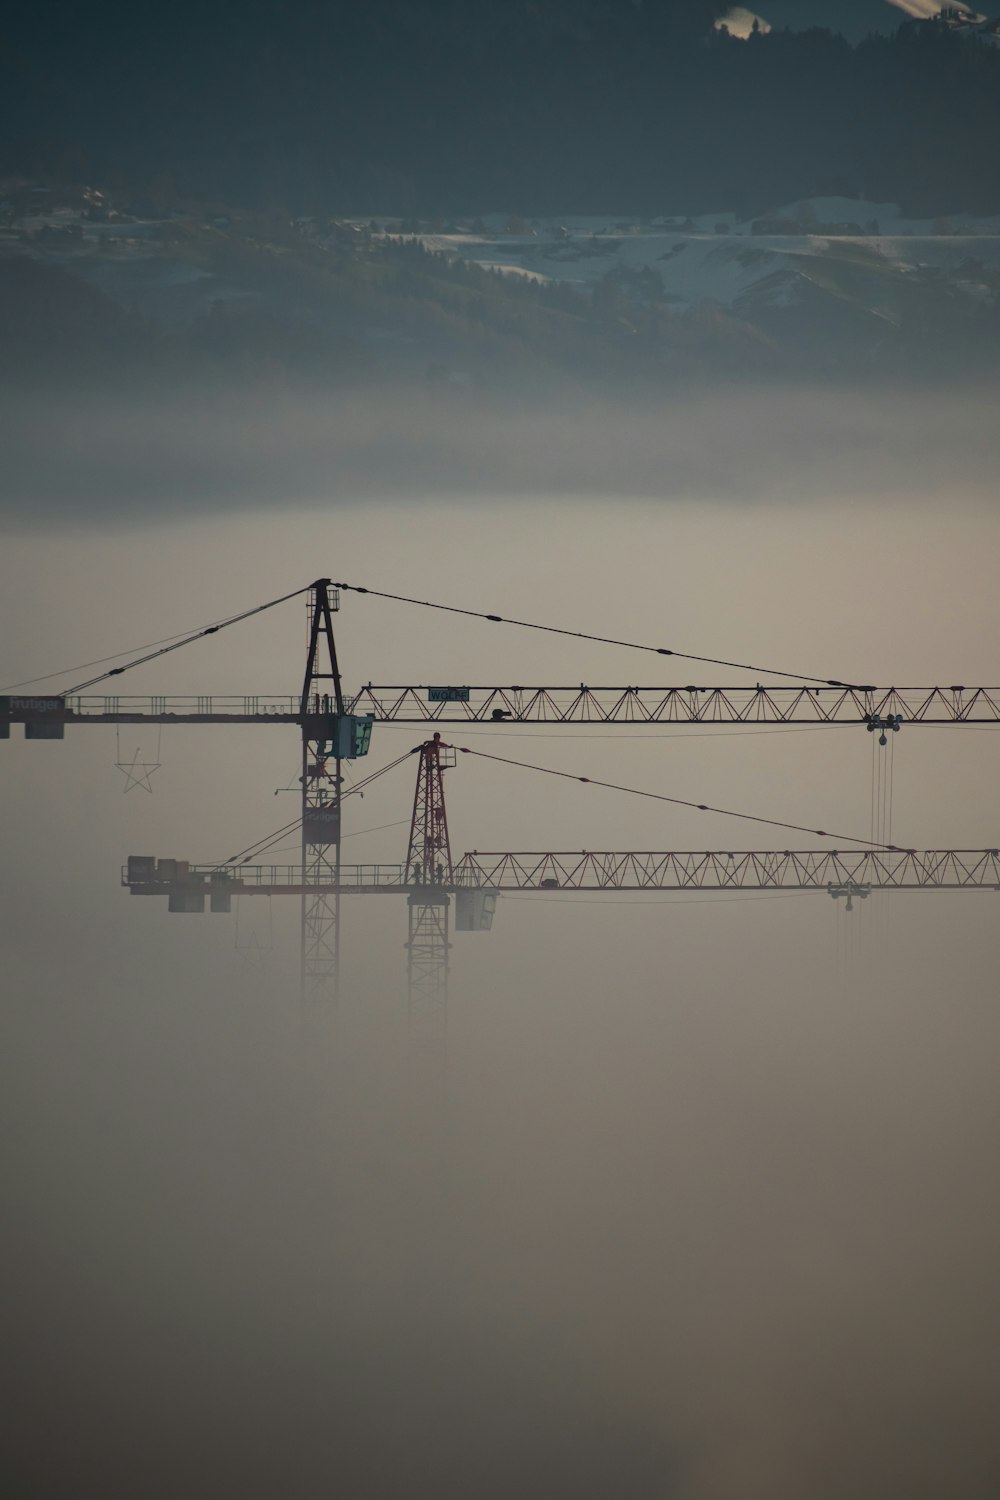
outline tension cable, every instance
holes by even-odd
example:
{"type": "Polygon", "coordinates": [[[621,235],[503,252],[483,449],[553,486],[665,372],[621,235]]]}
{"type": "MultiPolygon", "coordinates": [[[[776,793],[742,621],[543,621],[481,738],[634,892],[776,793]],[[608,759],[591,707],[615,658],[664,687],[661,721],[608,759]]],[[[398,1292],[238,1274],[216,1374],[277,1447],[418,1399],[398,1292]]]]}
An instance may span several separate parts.
{"type": "Polygon", "coordinates": [[[284,602],[308,592],[312,584],[198,630],[180,639],[174,638],[173,643],[151,651],[123,665],[110,670],[64,691],[60,696],[72,696],[104,680],[124,673],[138,666],[176,650],[196,640],[215,633],[284,602]]]}
{"type": "Polygon", "coordinates": [[[647,644],[630,642],[569,629],[508,618],[495,614],[397,595],[361,586],[339,582],[333,585],[339,589],[462,615],[497,623],[505,623],[533,630],[632,649],[707,664],[716,665],[781,677],[792,677],[800,680],[837,688],[867,690],[857,685],[796,672],[787,672],[755,665],[708,657],[669,648],[655,647],[647,644]]]}
{"type": "Polygon", "coordinates": [[[646,790],[624,786],[491,754],[457,746],[458,750],[462,753],[558,777],[702,811],[717,813],[726,816],[826,838],[836,838],[846,842],[866,845],[891,852],[912,853],[917,851],[902,849],[892,844],[883,843],[873,838],[865,839],[852,835],[809,828],[787,822],[699,803],[646,790]]]}

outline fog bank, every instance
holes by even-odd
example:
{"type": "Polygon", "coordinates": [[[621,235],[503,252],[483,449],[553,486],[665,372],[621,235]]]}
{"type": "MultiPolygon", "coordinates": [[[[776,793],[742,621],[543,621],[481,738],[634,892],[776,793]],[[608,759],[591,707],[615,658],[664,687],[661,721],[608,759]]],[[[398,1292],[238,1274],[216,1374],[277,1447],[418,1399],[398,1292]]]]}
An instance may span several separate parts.
{"type": "MultiPolygon", "coordinates": [[[[6,1197],[7,1490],[14,1495],[400,1500],[411,1495],[647,1500],[993,1499],[1000,1478],[997,1130],[996,892],[872,895],[849,915],[825,893],[729,898],[547,894],[502,899],[492,933],[456,936],[452,962],[450,1133],[433,1160],[406,1117],[404,902],[388,896],[345,903],[344,1002],[337,1029],[299,1026],[295,902],[242,903],[238,916],[176,916],[120,890],[120,863],[130,852],[222,860],[291,818],[299,750],[291,729],[70,728],[64,742],[0,742],[4,874],[1,1096],[6,1197]],[[117,762],[137,745],[161,763],[150,794],[124,788],[117,762]],[[266,950],[247,953],[248,921],[266,950]]],[[[119,496],[94,527],[19,527],[0,558],[7,625],[2,683],[54,671],[210,621],[328,573],[392,591],[718,656],[889,684],[994,681],[996,516],[971,461],[943,502],[876,487],[893,447],[884,432],[842,491],[825,493],[806,429],[779,499],[738,504],[735,456],[722,465],[734,488],[705,499],[486,495],[473,507],[403,497],[356,505],[322,487],[305,504],[227,512],[216,491],[185,490],[182,522],[155,508],[156,467],[125,518],[119,496]]],[[[449,730],[454,742],[591,776],[866,836],[876,749],[863,727],[724,732],[515,725],[449,730]]],[[[336,627],[347,682],[646,682],[689,673],[613,648],[471,622],[353,594],[344,596],[336,627]]],[[[785,844],[778,831],[719,819],[461,757],[446,786],[454,848],[722,849],[785,844]]],[[[914,848],[996,845],[996,730],[904,727],[893,739],[895,832],[914,848]]],[[[294,692],[301,680],[304,614],[299,600],[119,680],[115,692],[294,692]]],[[[399,860],[413,798],[412,761],[348,804],[350,858],[399,860]]],[[[386,765],[425,736],[420,726],[377,726],[367,770],[386,765]]]]}
{"type": "Polygon", "coordinates": [[[809,386],[700,393],[652,402],[646,395],[601,400],[580,393],[515,400],[462,390],[362,390],[318,396],[267,387],[248,395],[209,393],[182,398],[34,397],[8,401],[4,424],[5,472],[0,499],[9,523],[22,526],[49,521],[137,520],[311,502],[324,506],[387,498],[476,500],[500,494],[811,501],[845,493],[878,497],[993,495],[998,456],[995,389],[912,391],[861,386],[854,390],[809,386]]]}

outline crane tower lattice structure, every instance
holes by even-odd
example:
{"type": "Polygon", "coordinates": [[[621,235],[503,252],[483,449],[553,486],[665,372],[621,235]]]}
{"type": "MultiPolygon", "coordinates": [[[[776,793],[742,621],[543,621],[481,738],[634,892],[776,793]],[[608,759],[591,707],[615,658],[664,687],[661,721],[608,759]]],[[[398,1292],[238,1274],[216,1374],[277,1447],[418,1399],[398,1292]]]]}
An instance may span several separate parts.
{"type": "Polygon", "coordinates": [[[301,976],[303,1004],[308,1007],[334,1002],[338,999],[340,964],[340,891],[322,888],[339,885],[341,862],[341,804],[342,770],[337,726],[345,711],[331,615],[339,608],[339,594],[327,580],[317,580],[308,594],[309,643],[300,706],[302,733],[301,788],[301,856],[302,878],[301,927],[301,976]]]}
{"type": "Polygon", "coordinates": [[[453,873],[444,790],[443,773],[456,764],[455,750],[436,735],[418,748],[419,762],[405,870],[405,883],[412,886],[408,899],[407,973],[409,1042],[412,1055],[424,1069],[443,1072],[446,1067],[451,893],[453,873]]]}

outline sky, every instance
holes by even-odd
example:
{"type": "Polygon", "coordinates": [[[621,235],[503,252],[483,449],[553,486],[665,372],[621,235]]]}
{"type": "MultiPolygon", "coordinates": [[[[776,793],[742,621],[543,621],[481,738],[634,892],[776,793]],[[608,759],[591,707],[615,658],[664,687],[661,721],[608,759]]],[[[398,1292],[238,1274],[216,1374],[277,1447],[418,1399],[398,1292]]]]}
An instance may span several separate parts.
{"type": "MultiPolygon", "coordinates": [[[[456,938],[452,970],[451,1121],[445,1189],[431,1181],[399,1103],[406,1081],[402,904],[358,898],[346,913],[345,996],[338,1028],[299,1026],[294,909],[180,918],[120,890],[119,864],[130,851],[213,860],[288,820],[298,749],[288,730],[125,732],[161,763],[151,794],[123,791],[114,731],[94,728],[57,743],[0,742],[7,890],[0,918],[5,974],[2,1102],[9,1224],[12,1492],[221,1496],[450,1493],[685,1500],[838,1500],[842,1494],[989,1497],[996,1494],[1000,1216],[992,1159],[998,1114],[995,892],[869,898],[852,918],[824,895],[731,901],[502,899],[492,933],[456,938]],[[267,950],[265,968],[247,960],[250,936],[267,950]]],[[[992,681],[998,520],[987,484],[992,427],[963,418],[967,398],[924,409],[899,394],[860,407],[801,392],[696,401],[650,430],[612,425],[612,453],[627,441],[647,492],[555,493],[524,428],[508,435],[525,465],[519,485],[447,500],[397,484],[379,494],[286,461],[284,490],[237,503],[201,460],[166,503],[156,461],[101,496],[81,483],[75,516],[17,506],[0,565],[6,619],[0,683],[80,663],[232,612],[324,575],[528,619],[880,683],[992,681]],[[764,453],[784,449],[782,490],[769,489],[764,453]],[[946,475],[932,461],[948,422],[957,435],[946,475]]],[[[465,730],[464,742],[598,777],[865,834],[871,816],[873,738],[860,729],[691,738],[465,730]]],[[[647,659],[348,595],[336,620],[346,681],[647,681],[647,659]]],[[[464,759],[447,777],[455,847],[731,847],[729,823],[464,759]]],[[[993,845],[998,834],[993,730],[904,730],[893,739],[894,831],[916,847],[993,845]]],[[[145,670],[134,691],[294,692],[301,670],[304,617],[298,601],[145,670]]],[[[360,859],[400,859],[413,777],[401,769],[352,807],[348,832],[360,859]]],[[[412,729],[385,727],[373,739],[372,770],[417,741],[412,729]]],[[[247,457],[218,429],[215,473],[247,457]]]]}

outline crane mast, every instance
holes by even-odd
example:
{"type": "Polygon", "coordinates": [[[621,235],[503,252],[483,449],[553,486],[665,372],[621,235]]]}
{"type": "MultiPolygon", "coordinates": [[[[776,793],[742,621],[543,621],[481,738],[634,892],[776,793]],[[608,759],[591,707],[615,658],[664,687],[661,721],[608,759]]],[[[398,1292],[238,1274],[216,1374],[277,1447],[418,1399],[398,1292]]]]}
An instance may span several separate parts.
{"type": "Polygon", "coordinates": [[[327,579],[316,580],[308,597],[309,643],[299,710],[302,736],[301,781],[301,979],[303,1004],[308,1007],[328,997],[338,997],[340,964],[340,906],[342,750],[340,731],[344,708],[341,678],[338,664],[332,616],[339,607],[339,595],[327,579]]]}
{"type": "Polygon", "coordinates": [[[408,888],[407,986],[408,994],[408,1030],[411,1055],[423,1073],[443,1075],[446,1067],[451,892],[453,875],[443,776],[457,762],[453,747],[443,743],[439,732],[417,748],[418,769],[404,875],[408,888]]]}

